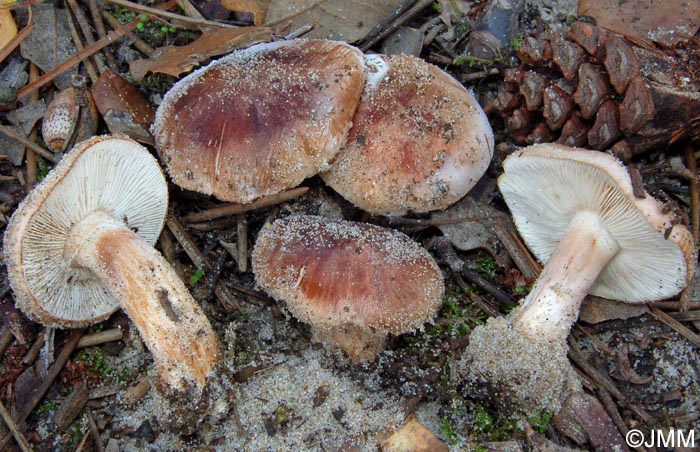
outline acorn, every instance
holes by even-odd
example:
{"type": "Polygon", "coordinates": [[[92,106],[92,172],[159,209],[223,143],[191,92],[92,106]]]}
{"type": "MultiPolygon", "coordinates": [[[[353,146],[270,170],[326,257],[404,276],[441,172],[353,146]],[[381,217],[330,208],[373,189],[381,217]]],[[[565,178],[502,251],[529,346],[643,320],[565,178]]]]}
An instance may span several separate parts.
{"type": "Polygon", "coordinates": [[[63,152],[73,144],[95,135],[98,125],[98,113],[93,99],[90,93],[85,90],[84,85],[77,88],[79,93],[76,97],[76,89],[71,87],[58,93],[48,107],[42,122],[42,133],[44,141],[50,149],[56,152],[63,152]]]}

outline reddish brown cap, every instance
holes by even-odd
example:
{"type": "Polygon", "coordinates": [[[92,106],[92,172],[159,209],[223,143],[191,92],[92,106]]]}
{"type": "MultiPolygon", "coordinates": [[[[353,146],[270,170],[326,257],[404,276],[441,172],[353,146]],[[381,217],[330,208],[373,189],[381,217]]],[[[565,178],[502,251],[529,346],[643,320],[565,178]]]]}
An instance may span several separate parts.
{"type": "Polygon", "coordinates": [[[465,195],[486,171],[492,156],[493,136],[487,117],[472,94],[445,72],[417,58],[406,55],[368,55],[365,62],[368,68],[367,81],[346,144],[332,163],[330,169],[321,175],[326,183],[355,205],[371,213],[401,215],[408,211],[423,212],[447,207],[465,195]]]}
{"type": "Polygon", "coordinates": [[[252,256],[252,264],[257,284],[274,298],[286,302],[288,308],[295,317],[318,328],[331,329],[353,325],[386,333],[401,334],[418,328],[431,319],[440,305],[445,290],[441,272],[431,255],[423,248],[403,233],[373,225],[313,216],[300,215],[278,220],[264,228],[259,234],[252,256]]]}
{"type": "Polygon", "coordinates": [[[167,93],[157,112],[153,129],[156,146],[174,182],[184,188],[213,195],[222,200],[244,203],[294,187],[327,166],[345,141],[363,87],[365,71],[361,51],[340,42],[320,40],[296,40],[261,44],[229,55],[190,75],[179,82],[167,93]]]}

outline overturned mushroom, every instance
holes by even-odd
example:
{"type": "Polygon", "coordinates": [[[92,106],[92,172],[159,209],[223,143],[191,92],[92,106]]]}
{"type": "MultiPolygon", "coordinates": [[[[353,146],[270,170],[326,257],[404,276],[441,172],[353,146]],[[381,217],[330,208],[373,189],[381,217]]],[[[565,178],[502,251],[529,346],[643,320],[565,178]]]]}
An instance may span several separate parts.
{"type": "Polygon", "coordinates": [[[393,230],[367,224],[328,219],[316,216],[292,216],[267,225],[258,236],[252,256],[252,264],[257,284],[274,298],[285,301],[288,309],[295,317],[313,326],[316,341],[335,343],[357,362],[373,359],[383,345],[388,333],[401,334],[420,328],[424,323],[431,320],[440,305],[444,291],[444,285],[440,269],[427,251],[404,234],[393,230]]]}
{"type": "Polygon", "coordinates": [[[542,409],[557,410],[562,400],[580,385],[566,358],[566,339],[572,325],[577,319],[581,302],[587,293],[631,303],[643,303],[670,297],[682,290],[694,270],[696,258],[691,234],[684,225],[674,223],[675,218],[659,202],[647,195],[642,198],[635,197],[629,175],[624,166],[611,155],[544,143],[518,151],[504,161],[504,173],[499,180],[499,186],[523,239],[535,255],[547,264],[526,299],[506,318],[493,319],[473,332],[463,365],[469,381],[477,386],[485,384],[517,409],[532,413],[542,409]]]}
{"type": "Polygon", "coordinates": [[[208,376],[220,355],[216,337],[206,317],[169,264],[153,247],[163,226],[167,208],[167,185],[157,162],[144,147],[127,138],[102,136],[77,144],[27,197],[14,213],[5,233],[4,253],[17,306],[32,319],[48,326],[67,328],[81,327],[103,320],[121,307],[135,324],[152,354],[165,389],[176,393],[189,392],[191,401],[200,395],[207,384],[208,376]]]}
{"type": "Polygon", "coordinates": [[[295,40],[257,45],[231,54],[184,78],[167,93],[156,114],[153,130],[156,146],[174,182],[184,188],[213,195],[222,200],[244,203],[294,187],[327,167],[345,141],[364,83],[364,68],[361,51],[342,43],[320,40],[295,40]]]}
{"type": "Polygon", "coordinates": [[[394,215],[402,215],[408,211],[423,212],[444,208],[460,199],[476,184],[488,167],[493,151],[493,134],[486,116],[473,95],[447,73],[417,58],[405,55],[369,55],[364,58],[369,71],[360,103],[355,114],[347,142],[327,171],[321,174],[324,181],[353,204],[371,213],[394,215]]]}

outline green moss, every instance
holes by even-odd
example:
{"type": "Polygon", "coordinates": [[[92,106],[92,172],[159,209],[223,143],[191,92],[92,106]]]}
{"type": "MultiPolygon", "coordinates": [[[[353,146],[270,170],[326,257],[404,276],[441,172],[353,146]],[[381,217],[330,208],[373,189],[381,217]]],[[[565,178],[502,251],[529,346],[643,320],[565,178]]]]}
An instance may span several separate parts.
{"type": "Polygon", "coordinates": [[[482,257],[474,262],[471,267],[473,271],[477,272],[477,273],[485,278],[492,280],[496,280],[501,269],[499,265],[491,255],[486,254],[482,257]]]}
{"type": "Polygon", "coordinates": [[[478,428],[481,432],[488,433],[492,431],[494,427],[494,421],[491,415],[489,414],[484,406],[480,404],[476,404],[474,414],[473,421],[476,428],[478,428]]]}
{"type": "Polygon", "coordinates": [[[56,408],[56,402],[52,400],[48,400],[43,403],[37,410],[37,414],[43,414],[53,410],[56,408]]]}
{"type": "Polygon", "coordinates": [[[546,411],[544,411],[535,416],[527,418],[529,424],[531,425],[533,429],[541,434],[545,434],[550,425],[554,413],[546,411]]]}
{"type": "Polygon", "coordinates": [[[38,168],[37,175],[37,180],[40,181],[44,179],[48,173],[53,167],[48,161],[40,156],[37,156],[37,164],[38,168]]]}
{"type": "Polygon", "coordinates": [[[103,349],[99,347],[95,347],[83,350],[78,354],[77,360],[85,362],[89,367],[90,371],[97,373],[105,377],[111,374],[114,370],[113,368],[107,366],[106,360],[103,349]]]}
{"type": "Polygon", "coordinates": [[[440,431],[442,435],[448,443],[455,444],[461,441],[462,437],[453,427],[449,418],[448,417],[444,417],[440,419],[440,431]]]}

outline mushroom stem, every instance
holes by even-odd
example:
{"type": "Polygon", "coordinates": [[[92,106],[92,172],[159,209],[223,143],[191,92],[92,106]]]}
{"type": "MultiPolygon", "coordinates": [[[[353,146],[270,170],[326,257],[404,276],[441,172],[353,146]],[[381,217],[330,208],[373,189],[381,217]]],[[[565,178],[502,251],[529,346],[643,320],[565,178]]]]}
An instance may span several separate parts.
{"type": "Polygon", "coordinates": [[[200,308],[166,260],[157,251],[123,223],[104,212],[94,212],[73,226],[63,253],[70,265],[89,269],[101,279],[104,286],[120,305],[135,324],[154,358],[161,380],[175,390],[184,390],[192,387],[204,389],[206,378],[219,356],[218,344],[210,323],[200,308]]]}
{"type": "Polygon", "coordinates": [[[530,293],[513,314],[513,327],[524,336],[534,338],[547,338],[565,341],[573,324],[578,317],[581,303],[600,273],[620,249],[619,244],[604,225],[597,213],[586,209],[575,214],[569,223],[567,230],[549,259],[530,293]]]}

